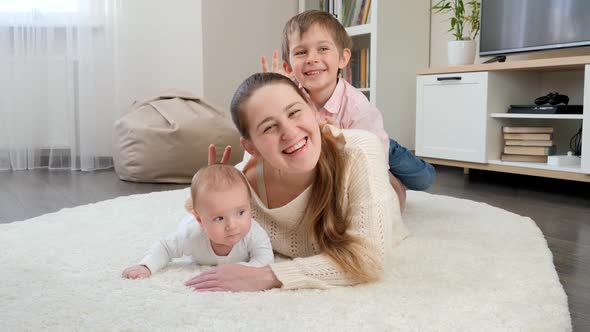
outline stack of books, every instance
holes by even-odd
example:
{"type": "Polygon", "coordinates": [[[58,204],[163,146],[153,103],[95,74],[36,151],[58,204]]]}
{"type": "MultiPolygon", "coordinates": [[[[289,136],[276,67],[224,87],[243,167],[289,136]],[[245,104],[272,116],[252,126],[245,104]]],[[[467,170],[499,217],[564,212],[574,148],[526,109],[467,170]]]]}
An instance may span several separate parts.
{"type": "Polygon", "coordinates": [[[501,161],[531,162],[546,163],[549,155],[555,154],[555,146],[553,143],[553,137],[554,127],[512,127],[504,126],[502,129],[505,143],[503,153],[501,157],[501,161]]]}
{"type": "Polygon", "coordinates": [[[348,64],[342,71],[342,77],[352,85],[357,88],[361,89],[365,88],[369,88],[370,72],[370,48],[360,48],[352,51],[351,58],[348,64]]]}

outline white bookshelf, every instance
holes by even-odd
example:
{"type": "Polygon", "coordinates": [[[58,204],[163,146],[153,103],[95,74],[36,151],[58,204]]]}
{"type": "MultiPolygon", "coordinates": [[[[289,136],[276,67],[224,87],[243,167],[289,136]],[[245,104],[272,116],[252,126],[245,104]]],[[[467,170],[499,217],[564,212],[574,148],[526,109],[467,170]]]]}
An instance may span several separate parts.
{"type": "MultiPolygon", "coordinates": [[[[401,144],[410,149],[414,149],[416,99],[410,96],[415,96],[415,72],[419,69],[429,66],[430,36],[430,1],[399,1],[371,0],[370,17],[367,24],[348,27],[346,29],[353,40],[353,49],[369,48],[369,88],[360,89],[383,114],[384,126],[387,133],[401,144]]],[[[299,0],[299,12],[314,9],[319,9],[319,0],[299,0]]],[[[343,0],[333,0],[337,2],[343,0]]]]}
{"type": "Polygon", "coordinates": [[[590,105],[590,56],[515,61],[502,63],[468,65],[436,69],[432,68],[417,71],[417,143],[416,154],[435,164],[531,175],[590,182],[590,135],[582,132],[581,166],[554,166],[542,163],[500,161],[504,144],[502,126],[550,126],[554,128],[553,142],[557,147],[557,155],[565,155],[571,148],[570,141],[583,125],[590,122],[590,112],[584,109],[583,114],[527,114],[507,113],[508,105],[523,105],[550,91],[557,91],[570,97],[570,105],[590,105]]]}

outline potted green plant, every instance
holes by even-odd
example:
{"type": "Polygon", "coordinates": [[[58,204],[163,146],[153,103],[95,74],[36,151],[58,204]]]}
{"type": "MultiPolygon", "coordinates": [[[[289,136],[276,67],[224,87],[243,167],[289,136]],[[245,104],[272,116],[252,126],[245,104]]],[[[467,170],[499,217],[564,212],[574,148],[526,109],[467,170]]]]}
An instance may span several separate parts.
{"type": "Polygon", "coordinates": [[[432,8],[435,14],[442,13],[450,13],[451,17],[449,18],[450,26],[449,32],[454,36],[455,40],[448,42],[448,61],[449,65],[458,65],[473,64],[475,58],[476,44],[475,40],[480,28],[480,4],[479,0],[439,0],[432,8]]]}

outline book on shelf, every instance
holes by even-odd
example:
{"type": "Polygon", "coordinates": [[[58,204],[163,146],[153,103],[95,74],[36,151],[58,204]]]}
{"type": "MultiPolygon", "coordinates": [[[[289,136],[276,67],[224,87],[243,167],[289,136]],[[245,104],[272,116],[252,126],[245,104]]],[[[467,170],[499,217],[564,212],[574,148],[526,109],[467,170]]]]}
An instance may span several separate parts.
{"type": "Polygon", "coordinates": [[[546,163],[548,158],[547,156],[543,156],[523,155],[503,154],[501,155],[501,159],[502,161],[523,162],[531,162],[542,163],[546,163]]]}
{"type": "Polygon", "coordinates": [[[366,88],[367,86],[366,81],[367,83],[367,55],[366,48],[364,48],[360,50],[360,83],[358,87],[361,88],[366,88]]]}
{"type": "Polygon", "coordinates": [[[369,24],[371,21],[371,9],[370,11],[371,5],[371,0],[367,0],[367,3],[365,7],[365,12],[362,24],[369,24]]]}
{"type": "Polygon", "coordinates": [[[342,25],[346,27],[350,26],[350,24],[349,20],[351,15],[350,15],[354,5],[355,5],[355,1],[347,0],[342,0],[342,14],[341,21],[342,25]]]}
{"type": "Polygon", "coordinates": [[[370,54],[371,50],[370,48],[366,48],[366,49],[367,56],[366,54],[367,62],[366,64],[368,66],[365,68],[366,72],[366,88],[369,88],[370,86],[369,81],[370,83],[370,76],[371,72],[370,67],[370,54]]]}
{"type": "Polygon", "coordinates": [[[505,140],[505,145],[508,146],[540,146],[549,147],[554,145],[552,140],[505,140]]]}
{"type": "Polygon", "coordinates": [[[323,11],[327,12],[333,15],[342,22],[342,1],[340,0],[320,0],[319,5],[320,10],[323,11]]]}
{"type": "Polygon", "coordinates": [[[555,146],[548,147],[538,146],[504,146],[504,154],[529,155],[534,155],[547,156],[555,154],[555,146]]]}
{"type": "Polygon", "coordinates": [[[348,10],[346,15],[344,16],[346,20],[345,21],[345,26],[348,27],[362,24],[362,21],[358,19],[359,17],[359,12],[361,12],[361,8],[363,5],[364,1],[362,0],[345,0],[343,1],[348,2],[348,10]]]}
{"type": "Polygon", "coordinates": [[[348,65],[343,69],[341,74],[342,78],[346,80],[355,87],[360,89],[369,87],[370,71],[370,50],[367,48],[358,49],[352,50],[352,54],[348,65]]]}
{"type": "Polygon", "coordinates": [[[360,59],[360,54],[355,50],[353,50],[349,62],[347,66],[343,71],[343,78],[349,82],[352,86],[358,87],[358,82],[360,79],[359,65],[360,59]]]}
{"type": "Polygon", "coordinates": [[[367,4],[370,8],[370,1],[368,5],[367,2],[367,0],[362,0],[360,6],[358,7],[359,9],[357,13],[356,11],[356,15],[355,18],[358,24],[364,24],[367,22],[364,20],[364,16],[365,6],[367,6],[367,4]]]}
{"type": "Polygon", "coordinates": [[[552,133],[504,133],[502,137],[506,140],[551,140],[552,138],[552,133]]]}
{"type": "Polygon", "coordinates": [[[341,23],[345,27],[367,24],[370,16],[371,0],[320,0],[319,5],[320,10],[328,12],[335,16],[341,23]]]}
{"type": "Polygon", "coordinates": [[[502,129],[503,133],[553,133],[555,128],[551,127],[519,127],[503,126],[502,129]]]}

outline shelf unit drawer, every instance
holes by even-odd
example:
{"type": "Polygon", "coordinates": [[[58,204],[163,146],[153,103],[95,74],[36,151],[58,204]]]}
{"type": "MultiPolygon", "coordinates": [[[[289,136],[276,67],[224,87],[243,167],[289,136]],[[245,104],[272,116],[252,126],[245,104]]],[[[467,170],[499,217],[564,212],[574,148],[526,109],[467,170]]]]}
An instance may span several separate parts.
{"type": "Polygon", "coordinates": [[[474,73],[464,73],[437,75],[422,75],[417,77],[416,148],[417,155],[426,157],[482,163],[486,163],[486,137],[488,72],[476,72],[474,73]]]}

